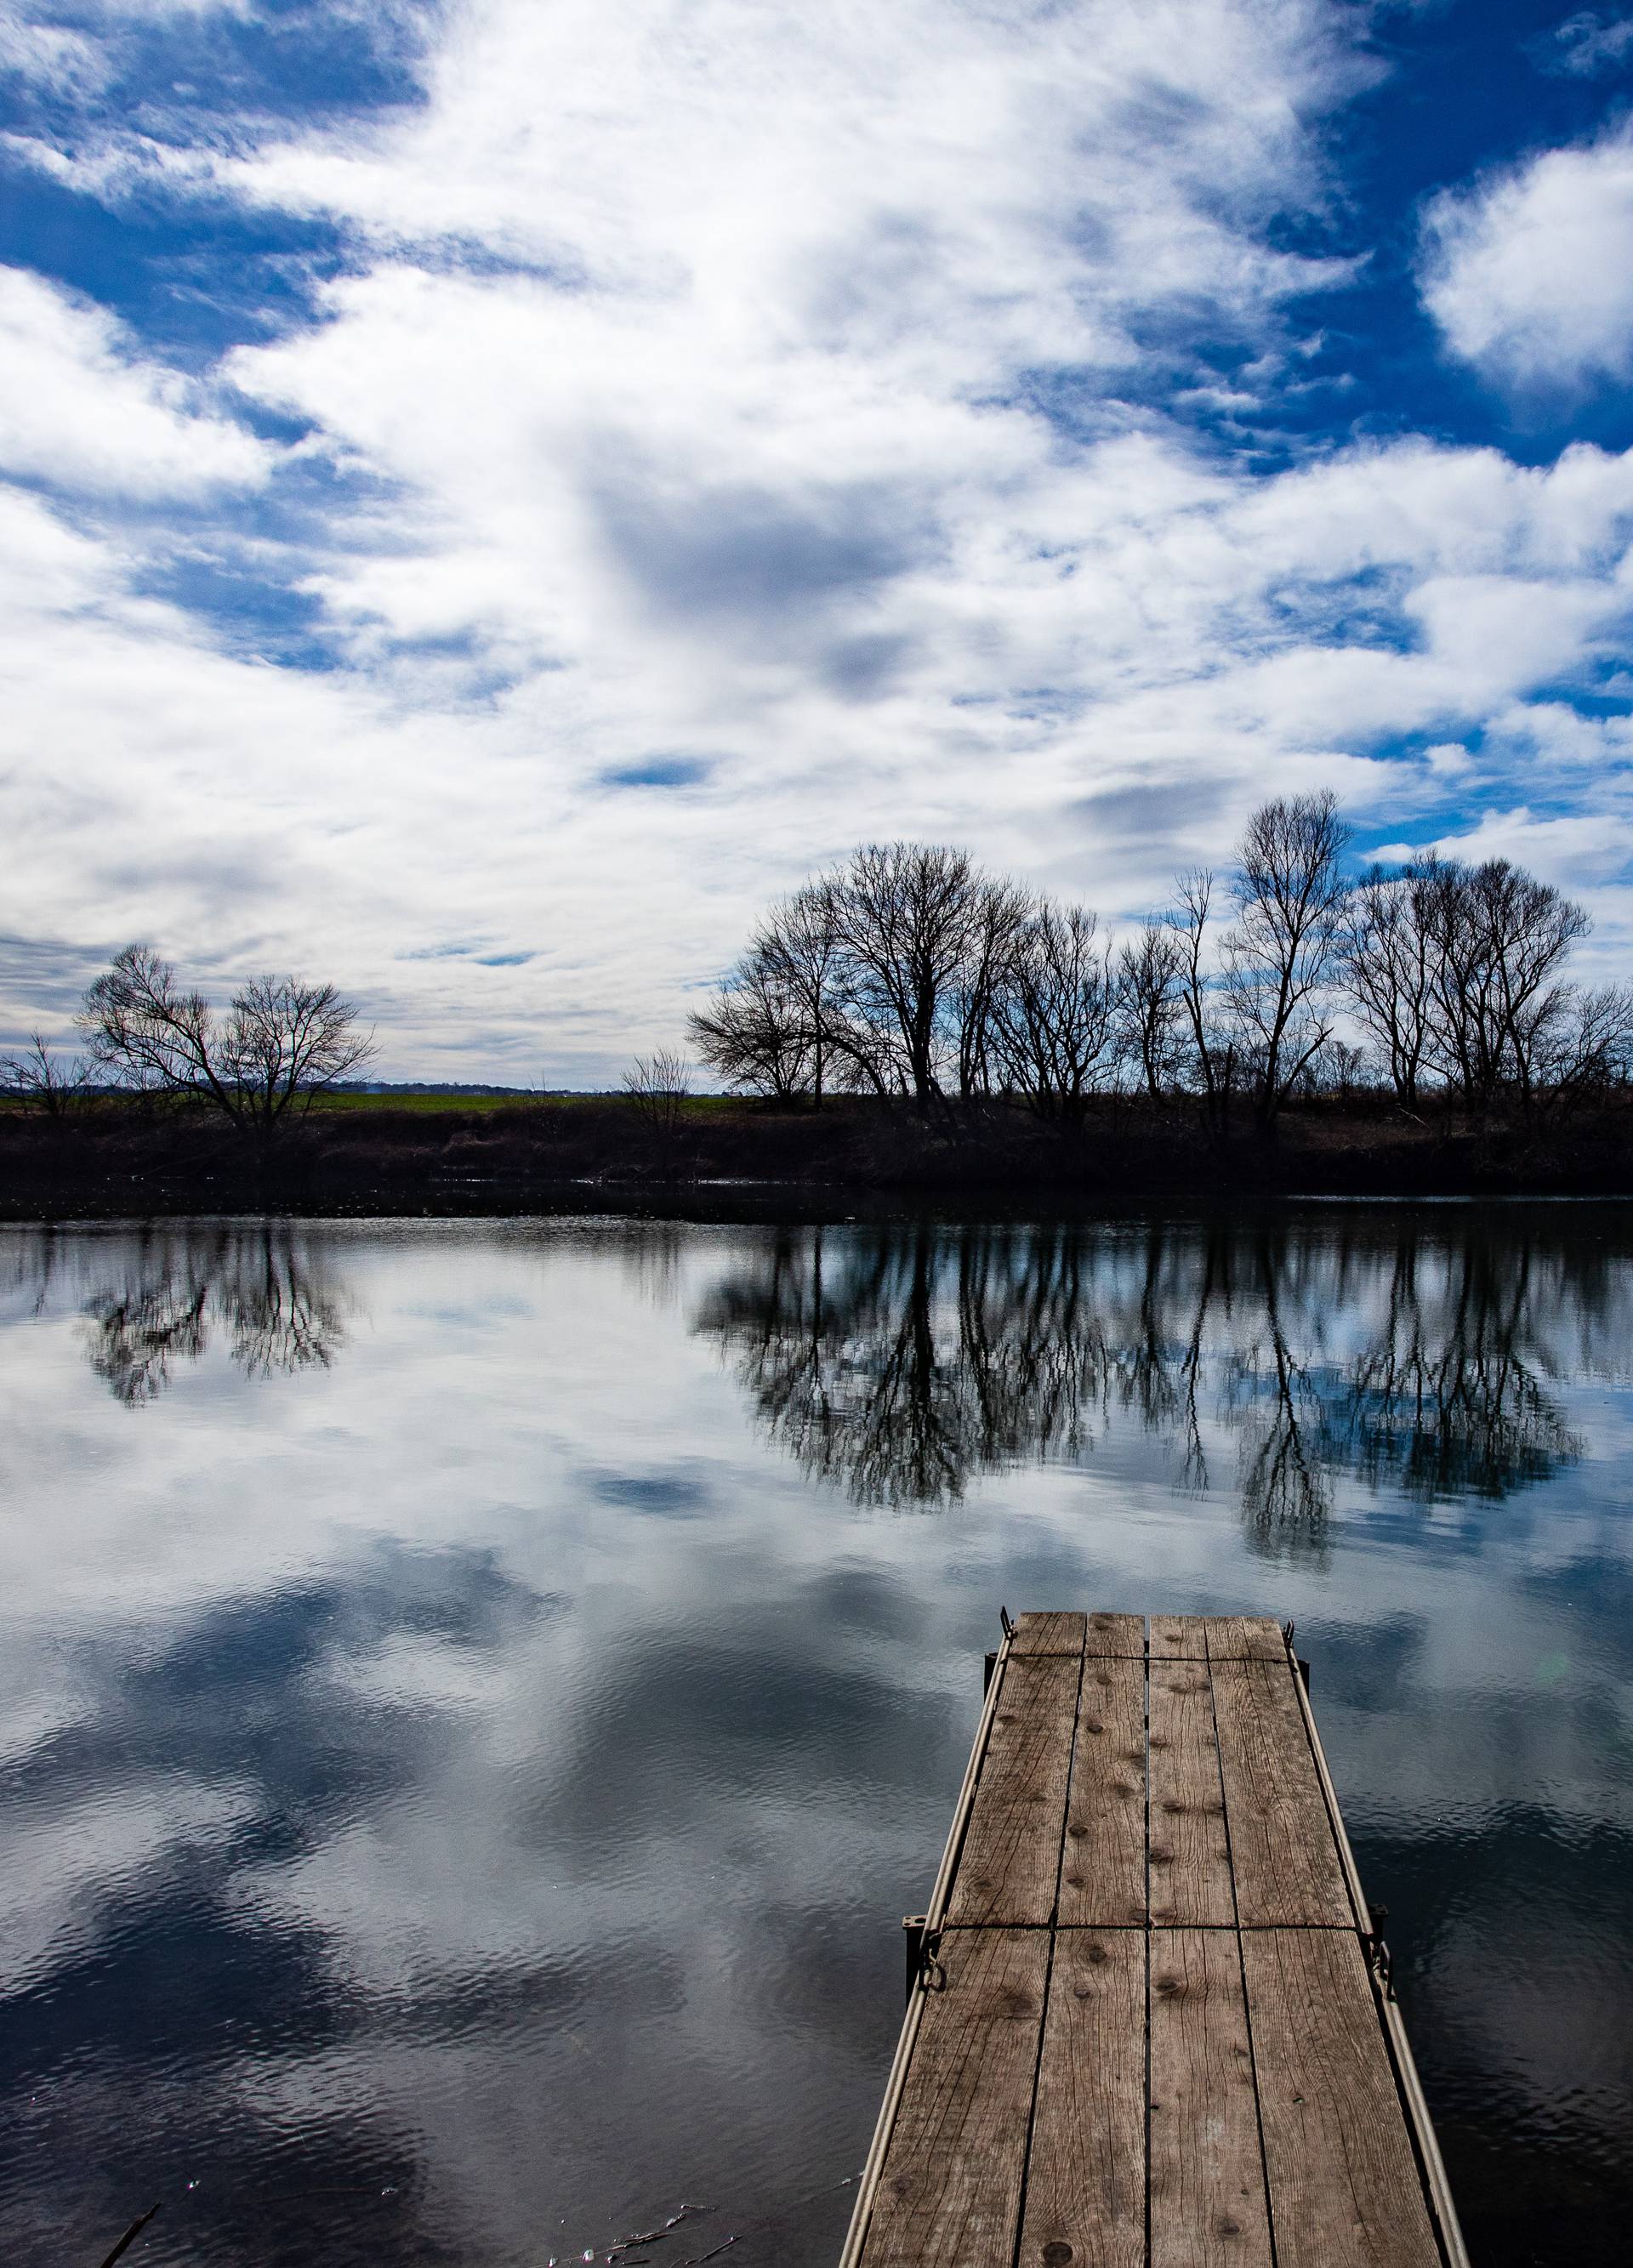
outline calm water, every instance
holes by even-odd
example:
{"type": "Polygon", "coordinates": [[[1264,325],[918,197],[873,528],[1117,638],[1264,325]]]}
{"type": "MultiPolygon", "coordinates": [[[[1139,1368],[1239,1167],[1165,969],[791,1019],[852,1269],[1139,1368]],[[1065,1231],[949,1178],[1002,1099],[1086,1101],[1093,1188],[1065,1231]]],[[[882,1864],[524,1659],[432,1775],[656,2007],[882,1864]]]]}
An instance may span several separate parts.
{"type": "Polygon", "coordinates": [[[1231,1225],[1133,1222],[1067,1230],[675,1228],[623,1223],[219,1225],[0,1233],[5,1508],[0,1582],[0,2254],[20,2268],[89,2268],[155,2198],[164,2205],[127,2262],[544,2267],[701,2206],[646,2256],[676,2268],[741,2232],[734,2263],[831,2263],[900,2018],[899,1914],[923,1903],[965,1758],[1000,1602],[1292,1615],[1368,1891],[1388,1906],[1402,1999],[1477,2264],[1623,2260],[1633,2188],[1633,1209],[1314,1207],[1231,1225]]]}

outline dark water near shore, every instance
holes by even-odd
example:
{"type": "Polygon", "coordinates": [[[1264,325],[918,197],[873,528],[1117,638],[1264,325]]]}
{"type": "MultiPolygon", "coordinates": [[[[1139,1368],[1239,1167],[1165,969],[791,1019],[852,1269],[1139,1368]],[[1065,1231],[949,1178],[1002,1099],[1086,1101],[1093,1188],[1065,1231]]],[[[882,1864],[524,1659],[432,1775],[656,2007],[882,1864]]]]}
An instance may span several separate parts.
{"type": "Polygon", "coordinates": [[[1071,1230],[669,1228],[635,1223],[209,1225],[0,1233],[0,2255],[20,2268],[92,2268],[138,2211],[164,2203],[127,2262],[544,2267],[703,2206],[647,2254],[676,2268],[741,2232],[732,2262],[821,2264],[837,2254],[900,2015],[899,1914],[923,1903],[967,1752],[1000,1602],[1291,1615],[1368,1892],[1388,1905],[1400,1995],[1478,2268],[1626,2258],[1633,2160],[1633,1207],[1300,1207],[1229,1222],[1132,1220],[1071,1230]]]}

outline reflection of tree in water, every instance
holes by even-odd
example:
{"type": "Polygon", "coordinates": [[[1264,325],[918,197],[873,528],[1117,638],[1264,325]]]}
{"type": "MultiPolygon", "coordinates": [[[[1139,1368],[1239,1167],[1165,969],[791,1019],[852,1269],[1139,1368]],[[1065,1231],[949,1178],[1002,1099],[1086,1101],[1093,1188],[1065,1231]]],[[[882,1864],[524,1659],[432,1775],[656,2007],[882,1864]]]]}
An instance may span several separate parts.
{"type": "Polygon", "coordinates": [[[1474,1220],[1454,1235],[1414,1223],[1383,1230],[1338,1215],[1329,1221],[1147,1226],[1135,1232],[925,1227],[787,1234],[712,1292],[698,1321],[731,1352],[763,1424],[807,1469],[874,1505],[954,1501],[972,1476],[1023,1460],[1077,1458],[1122,1414],[1177,1449],[1183,1485],[1208,1488],[1209,1429],[1235,1436],[1243,1510],[1256,1539],[1267,1549],[1319,1547],[1339,1472],[1423,1501],[1454,1494],[1496,1495],[1541,1481],[1582,1454],[1549,1386],[1586,1354],[1564,1344],[1600,1321],[1625,1324],[1629,1271],[1588,1263],[1557,1239],[1548,1249],[1541,1283],[1535,1237],[1474,1220]]]}
{"type": "Polygon", "coordinates": [[[288,1226],[270,1224],[254,1230],[226,1227],[212,1233],[146,1237],[130,1261],[123,1285],[99,1289],[85,1303],[87,1353],[92,1367],[118,1399],[132,1407],[152,1401],[170,1384],[173,1366],[199,1359],[218,1329],[225,1331],[233,1360],[252,1378],[263,1378],[313,1366],[328,1367],[344,1340],[345,1302],[288,1226]]]}
{"type": "Polygon", "coordinates": [[[1478,1239],[1466,1246],[1461,1268],[1424,1281],[1415,1243],[1403,1239],[1393,1257],[1386,1320],[1354,1363],[1335,1420],[1341,1427],[1345,1461],[1371,1485],[1390,1484],[1422,1502],[1464,1492],[1495,1498],[1546,1479],[1584,1453],[1549,1390],[1563,1366],[1546,1335],[1548,1300],[1533,1295],[1531,1251],[1478,1239]]]}
{"type": "Polygon", "coordinates": [[[950,1233],[924,1226],[825,1240],[822,1232],[779,1238],[764,1263],[727,1278],[710,1297],[698,1322],[732,1351],[762,1419],[809,1470],[844,1484],[859,1502],[934,1504],[958,1498],[971,1472],[1040,1454],[1073,1455],[1083,1447],[1104,1381],[1104,1351],[1085,1293],[1081,1246],[1074,1234],[988,1230],[950,1233]]]}

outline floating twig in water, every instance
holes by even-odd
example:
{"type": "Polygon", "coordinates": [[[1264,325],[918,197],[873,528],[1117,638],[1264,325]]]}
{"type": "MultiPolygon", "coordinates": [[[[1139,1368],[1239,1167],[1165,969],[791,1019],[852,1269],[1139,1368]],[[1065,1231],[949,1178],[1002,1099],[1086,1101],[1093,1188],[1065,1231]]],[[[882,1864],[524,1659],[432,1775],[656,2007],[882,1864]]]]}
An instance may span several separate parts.
{"type": "Polygon", "coordinates": [[[604,2256],[607,2262],[611,2263],[620,2255],[635,2247],[661,2242],[689,2215],[706,2213],[715,2208],[697,2206],[683,2202],[677,2213],[663,2223],[660,2228],[617,2241],[604,2256]]]}
{"type": "MultiPolygon", "coordinates": [[[[775,2213],[747,2223],[705,2253],[671,2263],[671,2268],[703,2268],[746,2239],[772,2228],[807,2205],[860,2181],[860,2170],[813,2189],[775,2213]]],[[[606,2264],[606,2268],[640,2268],[639,2260],[628,2257],[632,2247],[660,2243],[688,2217],[717,2211],[718,2207],[698,2206],[683,2203],[677,2212],[656,2229],[619,2240],[604,2251],[593,2248],[569,2257],[573,2261],[606,2264]]],[[[565,2268],[565,2263],[551,2255],[544,2268],[565,2268]]]]}
{"type": "Polygon", "coordinates": [[[676,2264],[675,2268],[704,2268],[704,2264],[714,2260],[744,2238],[763,2233],[786,2220],[805,2206],[860,2180],[861,2176],[859,2170],[813,2190],[775,2213],[749,2223],[707,2252],[676,2264]]]}
{"type": "MultiPolygon", "coordinates": [[[[584,2263],[602,2262],[609,2265],[622,2261],[622,2268],[639,2268],[639,2262],[623,2257],[634,2248],[661,2242],[690,2215],[706,2213],[715,2208],[698,2206],[683,2202],[676,2213],[656,2229],[617,2240],[604,2253],[595,2248],[585,2250],[578,2257],[584,2263]]],[[[560,2268],[556,2256],[550,2256],[545,2268],[560,2268]]]]}
{"type": "Polygon", "coordinates": [[[136,2220],[120,2238],[100,2264],[100,2268],[112,2268],[137,2237],[159,2210],[159,2204],[156,2203],[136,2220]]]}

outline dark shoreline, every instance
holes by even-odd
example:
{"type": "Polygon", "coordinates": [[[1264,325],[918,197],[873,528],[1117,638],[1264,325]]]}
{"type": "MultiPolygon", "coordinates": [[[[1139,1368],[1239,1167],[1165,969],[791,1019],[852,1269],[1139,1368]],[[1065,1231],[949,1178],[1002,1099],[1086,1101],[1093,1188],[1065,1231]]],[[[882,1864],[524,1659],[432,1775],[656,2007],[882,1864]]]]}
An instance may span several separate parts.
{"type": "Polygon", "coordinates": [[[693,1105],[678,1133],[656,1133],[617,1100],[424,1112],[390,1107],[316,1112],[265,1151],[199,1116],[94,1109],[64,1120],[0,1116],[0,1219],[19,1221],[276,1213],[336,1218],[652,1215],[695,1219],[816,1221],[956,1211],[968,1218],[1067,1217],[1153,1203],[1234,1206],[1258,1199],[1622,1197],[1633,1193],[1633,1101],[1618,1097],[1558,1128],[1404,1118],[1378,1097],[1353,1105],[1316,1102],[1287,1115],[1273,1145],[1243,1131],[1223,1151],[1209,1145],[1186,1104],[1112,1103],[1069,1136],[1010,1108],[979,1104],[927,1117],[867,1103],[844,1102],[816,1115],[710,1101],[693,1105]]]}

